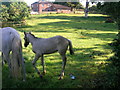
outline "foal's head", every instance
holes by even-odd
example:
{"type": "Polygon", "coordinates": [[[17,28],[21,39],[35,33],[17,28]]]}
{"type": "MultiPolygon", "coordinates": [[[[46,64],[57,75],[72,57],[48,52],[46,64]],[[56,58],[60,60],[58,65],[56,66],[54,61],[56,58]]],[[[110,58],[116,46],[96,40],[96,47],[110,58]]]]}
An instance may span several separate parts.
{"type": "Polygon", "coordinates": [[[24,32],[24,38],[25,42],[24,45],[26,48],[29,44],[29,42],[28,35],[29,33],[24,32]]]}
{"type": "Polygon", "coordinates": [[[38,39],[38,38],[34,36],[31,32],[28,33],[24,32],[24,38],[25,42],[24,45],[26,48],[28,46],[30,41],[29,42],[29,37],[35,38],[38,39]]]}

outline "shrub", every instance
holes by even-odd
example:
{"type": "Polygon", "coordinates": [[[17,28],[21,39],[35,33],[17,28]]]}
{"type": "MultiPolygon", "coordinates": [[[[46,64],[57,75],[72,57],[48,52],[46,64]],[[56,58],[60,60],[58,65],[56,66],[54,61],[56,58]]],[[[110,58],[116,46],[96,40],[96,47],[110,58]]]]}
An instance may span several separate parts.
{"type": "Polygon", "coordinates": [[[10,26],[14,24],[17,24],[15,25],[20,24],[22,25],[26,18],[27,17],[30,15],[30,11],[29,8],[25,2],[13,2],[11,3],[5,3],[4,5],[4,3],[1,5],[2,9],[0,13],[1,13],[3,27],[6,26],[10,26]]]}

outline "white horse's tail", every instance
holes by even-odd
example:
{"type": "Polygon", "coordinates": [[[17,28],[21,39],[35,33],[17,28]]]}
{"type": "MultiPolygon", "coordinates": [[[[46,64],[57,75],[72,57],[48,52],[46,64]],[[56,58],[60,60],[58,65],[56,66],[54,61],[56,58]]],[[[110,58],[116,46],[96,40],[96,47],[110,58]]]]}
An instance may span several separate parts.
{"type": "Polygon", "coordinates": [[[20,38],[18,37],[15,38],[11,41],[13,41],[12,44],[12,58],[13,58],[11,62],[12,70],[12,74],[13,72],[14,77],[18,78],[21,77],[21,73],[24,73],[23,74],[23,80],[25,80],[26,79],[25,72],[24,59],[22,55],[22,43],[20,38]],[[21,69],[21,67],[22,67],[22,68],[21,69]],[[22,71],[23,72],[21,72],[21,71],[22,71]]]}

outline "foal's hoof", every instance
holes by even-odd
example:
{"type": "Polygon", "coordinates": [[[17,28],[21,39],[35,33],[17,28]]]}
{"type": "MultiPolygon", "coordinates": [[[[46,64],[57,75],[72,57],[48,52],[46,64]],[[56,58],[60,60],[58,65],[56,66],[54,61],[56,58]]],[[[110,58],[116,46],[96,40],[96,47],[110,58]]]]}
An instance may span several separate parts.
{"type": "Polygon", "coordinates": [[[23,79],[23,83],[24,82],[27,80],[23,79]]]}
{"type": "Polygon", "coordinates": [[[62,80],[63,78],[64,77],[59,77],[58,80],[62,80]]]}
{"type": "Polygon", "coordinates": [[[40,78],[43,78],[42,74],[41,76],[40,74],[40,78]]]}
{"type": "Polygon", "coordinates": [[[46,73],[46,69],[44,72],[43,70],[43,75],[47,74],[46,73]]]}

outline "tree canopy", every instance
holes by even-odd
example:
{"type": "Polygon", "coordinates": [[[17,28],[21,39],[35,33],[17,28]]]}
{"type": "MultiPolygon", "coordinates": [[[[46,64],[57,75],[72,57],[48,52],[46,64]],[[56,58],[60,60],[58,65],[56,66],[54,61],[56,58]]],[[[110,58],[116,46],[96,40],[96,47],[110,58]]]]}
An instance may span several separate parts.
{"type": "Polygon", "coordinates": [[[7,22],[5,21],[10,22],[8,21],[14,22],[18,22],[16,23],[20,22],[19,23],[24,20],[25,20],[25,18],[29,16],[30,11],[29,8],[25,2],[3,2],[1,5],[1,10],[0,14],[1,12],[2,22],[7,22]]]}
{"type": "Polygon", "coordinates": [[[100,6],[100,9],[102,9],[102,11],[106,13],[107,14],[108,14],[112,17],[113,17],[115,21],[116,21],[118,25],[118,29],[120,30],[120,2],[105,2],[104,4],[100,6]]]}
{"type": "MultiPolygon", "coordinates": [[[[71,7],[72,11],[74,9],[83,9],[83,5],[79,2],[54,2],[54,4],[58,4],[67,6],[71,7]]],[[[58,0],[56,0],[56,1],[57,1],[58,0]]]]}

